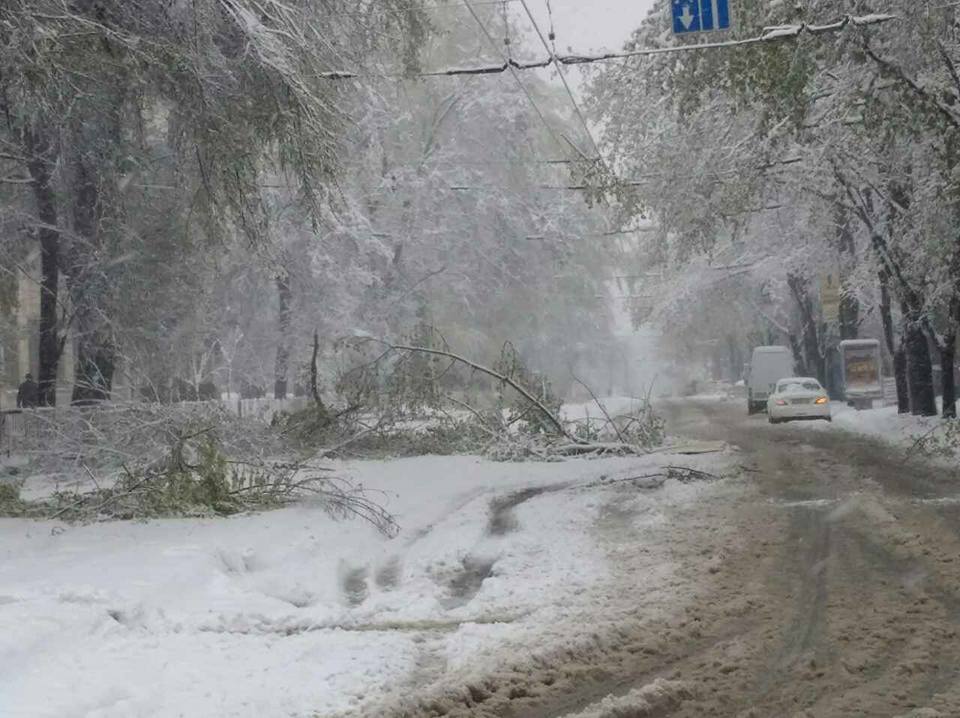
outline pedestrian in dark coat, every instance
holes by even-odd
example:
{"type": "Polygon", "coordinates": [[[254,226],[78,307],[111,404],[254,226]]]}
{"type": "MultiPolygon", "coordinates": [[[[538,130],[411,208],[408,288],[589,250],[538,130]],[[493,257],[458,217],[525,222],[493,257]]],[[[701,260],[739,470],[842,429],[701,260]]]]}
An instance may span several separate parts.
{"type": "Polygon", "coordinates": [[[34,408],[38,406],[39,391],[38,386],[34,381],[31,373],[27,373],[24,380],[20,385],[18,389],[17,400],[17,408],[34,408]]]}

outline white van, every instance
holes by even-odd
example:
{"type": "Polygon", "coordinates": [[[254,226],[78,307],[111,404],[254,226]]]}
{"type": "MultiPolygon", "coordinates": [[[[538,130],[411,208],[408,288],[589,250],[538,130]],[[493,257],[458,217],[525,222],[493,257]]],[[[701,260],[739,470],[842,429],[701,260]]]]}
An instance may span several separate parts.
{"type": "Polygon", "coordinates": [[[780,380],[794,375],[794,364],[792,352],[787,346],[760,346],[753,350],[752,357],[746,379],[748,407],[748,414],[753,414],[765,409],[768,397],[774,391],[776,383],[780,380]]]}

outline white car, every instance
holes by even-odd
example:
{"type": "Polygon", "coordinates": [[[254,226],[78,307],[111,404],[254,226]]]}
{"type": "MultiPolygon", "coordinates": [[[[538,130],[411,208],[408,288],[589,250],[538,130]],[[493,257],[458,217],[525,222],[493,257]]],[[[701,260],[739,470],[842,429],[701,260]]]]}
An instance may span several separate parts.
{"type": "Polygon", "coordinates": [[[832,421],[829,397],[817,379],[805,377],[793,377],[777,380],[774,392],[768,397],[767,408],[769,423],[774,424],[796,419],[819,419],[832,421]]]}

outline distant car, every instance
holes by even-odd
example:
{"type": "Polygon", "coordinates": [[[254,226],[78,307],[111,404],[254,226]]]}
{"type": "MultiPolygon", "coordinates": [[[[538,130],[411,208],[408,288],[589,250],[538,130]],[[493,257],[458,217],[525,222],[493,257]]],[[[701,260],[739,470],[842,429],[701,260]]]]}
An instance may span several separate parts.
{"type": "Polygon", "coordinates": [[[779,380],[776,384],[774,391],[767,400],[767,409],[770,424],[774,424],[797,419],[822,419],[828,421],[832,420],[828,395],[817,379],[805,377],[794,377],[779,380]]]}

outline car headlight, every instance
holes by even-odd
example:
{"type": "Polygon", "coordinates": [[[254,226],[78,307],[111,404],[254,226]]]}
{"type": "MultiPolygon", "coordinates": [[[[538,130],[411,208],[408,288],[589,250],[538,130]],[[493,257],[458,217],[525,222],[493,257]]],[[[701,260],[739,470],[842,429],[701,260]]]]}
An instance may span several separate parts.
{"type": "Polygon", "coordinates": [[[787,405],[786,401],[782,399],[777,399],[775,402],[776,405],[783,406],[787,405]]]}
{"type": "Polygon", "coordinates": [[[815,404],[822,405],[828,403],[828,397],[820,397],[815,400],[815,404]]]}

